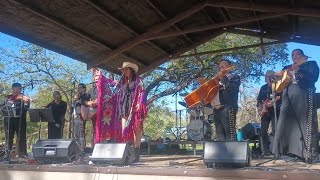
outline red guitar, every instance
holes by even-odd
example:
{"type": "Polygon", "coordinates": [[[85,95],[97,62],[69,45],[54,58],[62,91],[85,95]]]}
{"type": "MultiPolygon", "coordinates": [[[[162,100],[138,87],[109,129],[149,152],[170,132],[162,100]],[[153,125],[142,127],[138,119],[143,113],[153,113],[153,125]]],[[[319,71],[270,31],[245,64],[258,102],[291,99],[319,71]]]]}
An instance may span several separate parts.
{"type": "MultiPolygon", "coordinates": [[[[268,112],[269,112],[270,109],[273,105],[274,100],[268,99],[266,99],[262,104],[259,109],[259,116],[262,117],[268,112]]],[[[275,101],[281,100],[280,99],[281,97],[280,96],[276,96],[275,101]]]]}

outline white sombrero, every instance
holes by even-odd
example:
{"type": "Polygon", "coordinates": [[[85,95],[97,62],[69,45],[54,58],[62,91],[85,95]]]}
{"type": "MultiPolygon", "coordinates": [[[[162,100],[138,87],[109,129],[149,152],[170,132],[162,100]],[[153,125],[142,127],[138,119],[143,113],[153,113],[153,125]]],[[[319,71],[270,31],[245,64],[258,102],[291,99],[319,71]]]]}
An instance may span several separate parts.
{"type": "Polygon", "coordinates": [[[275,72],[271,70],[267,70],[265,76],[268,76],[276,74],[275,73],[275,72]]]}
{"type": "Polygon", "coordinates": [[[136,74],[138,71],[138,66],[136,64],[129,62],[123,62],[123,63],[122,67],[121,67],[117,69],[121,70],[125,68],[129,68],[128,67],[133,69],[135,72],[136,74]]]}

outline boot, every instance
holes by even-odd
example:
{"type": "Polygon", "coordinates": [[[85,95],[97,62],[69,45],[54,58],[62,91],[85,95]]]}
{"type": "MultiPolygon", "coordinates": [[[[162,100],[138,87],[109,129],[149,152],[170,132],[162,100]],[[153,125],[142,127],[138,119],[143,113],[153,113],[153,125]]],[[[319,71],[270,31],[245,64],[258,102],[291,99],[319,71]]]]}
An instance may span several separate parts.
{"type": "Polygon", "coordinates": [[[140,158],[140,148],[134,148],[134,153],[135,157],[133,162],[135,162],[133,163],[139,162],[140,158]]]}

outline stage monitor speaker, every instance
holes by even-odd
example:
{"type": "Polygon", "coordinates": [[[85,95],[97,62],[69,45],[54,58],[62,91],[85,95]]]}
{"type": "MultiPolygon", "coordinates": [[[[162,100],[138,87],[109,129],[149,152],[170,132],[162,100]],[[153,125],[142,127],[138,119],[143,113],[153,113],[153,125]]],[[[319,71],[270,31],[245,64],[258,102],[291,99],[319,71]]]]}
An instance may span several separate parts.
{"type": "Polygon", "coordinates": [[[75,161],[79,157],[80,149],[78,145],[74,139],[48,139],[46,140],[39,140],[34,144],[32,148],[33,156],[38,163],[43,164],[67,163],[69,163],[75,161]]]}
{"type": "Polygon", "coordinates": [[[250,166],[251,156],[248,142],[246,141],[236,142],[238,141],[229,141],[225,142],[219,141],[215,141],[211,142],[205,142],[204,153],[204,162],[208,168],[213,167],[243,167],[250,166]]]}
{"type": "Polygon", "coordinates": [[[132,163],[134,159],[134,150],[131,143],[109,143],[101,144],[103,143],[100,144],[95,144],[92,155],[90,159],[93,163],[98,164],[102,164],[119,165],[124,166],[132,163]]]}
{"type": "Polygon", "coordinates": [[[261,127],[260,123],[250,123],[246,124],[241,130],[242,130],[242,135],[244,140],[257,140],[259,137],[261,133],[261,127]]]}

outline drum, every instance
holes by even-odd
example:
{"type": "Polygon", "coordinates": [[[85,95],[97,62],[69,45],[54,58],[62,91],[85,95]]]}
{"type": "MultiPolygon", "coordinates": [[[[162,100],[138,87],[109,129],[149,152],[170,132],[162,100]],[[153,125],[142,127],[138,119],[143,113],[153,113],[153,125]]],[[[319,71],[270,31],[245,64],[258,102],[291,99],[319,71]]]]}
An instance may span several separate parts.
{"type": "Polygon", "coordinates": [[[213,109],[210,107],[204,107],[204,109],[201,108],[203,107],[198,107],[200,108],[193,108],[189,110],[188,111],[191,116],[195,117],[199,117],[203,116],[203,112],[204,114],[205,119],[208,119],[209,115],[213,114],[213,109]]]}
{"type": "Polygon", "coordinates": [[[203,121],[202,121],[198,119],[199,120],[191,120],[187,127],[187,131],[188,139],[196,141],[202,140],[203,138],[203,127],[204,129],[205,134],[207,131],[207,126],[203,126],[203,121]]]}

